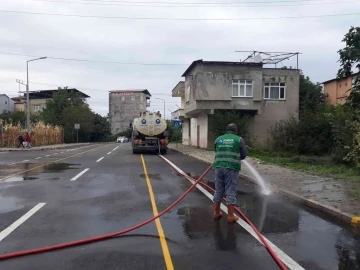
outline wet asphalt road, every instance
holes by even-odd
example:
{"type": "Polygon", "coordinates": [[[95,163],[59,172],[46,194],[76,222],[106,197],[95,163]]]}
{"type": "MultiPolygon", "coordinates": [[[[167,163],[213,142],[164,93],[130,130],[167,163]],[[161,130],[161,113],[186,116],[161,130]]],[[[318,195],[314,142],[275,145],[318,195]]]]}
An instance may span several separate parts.
{"type": "MultiPolygon", "coordinates": [[[[119,231],[148,219],[154,214],[141,156],[132,154],[130,145],[100,144],[77,149],[42,151],[27,151],[4,153],[0,155],[0,240],[0,254],[47,246],[119,231]],[[4,231],[40,203],[46,203],[5,237],[4,231]],[[86,169],[90,169],[73,181],[69,181],[86,169]]],[[[194,190],[187,197],[168,213],[163,216],[158,224],[152,223],[122,237],[118,237],[105,241],[57,251],[0,261],[0,269],[173,269],[229,269],[279,269],[261,244],[238,224],[227,224],[225,218],[217,222],[212,219],[212,202],[198,190],[194,190]],[[166,240],[159,239],[159,225],[163,230],[166,240]]],[[[294,204],[275,195],[263,196],[253,187],[240,182],[238,194],[238,204],[263,235],[302,267],[306,269],[360,269],[360,237],[348,227],[333,222],[318,214],[294,204]]],[[[157,209],[159,213],[181,195],[190,185],[187,180],[178,176],[158,155],[143,155],[157,209]]],[[[209,165],[170,150],[166,157],[184,171],[193,176],[199,176],[209,165]]],[[[204,180],[212,186],[214,174],[211,170],[204,180]]]]}

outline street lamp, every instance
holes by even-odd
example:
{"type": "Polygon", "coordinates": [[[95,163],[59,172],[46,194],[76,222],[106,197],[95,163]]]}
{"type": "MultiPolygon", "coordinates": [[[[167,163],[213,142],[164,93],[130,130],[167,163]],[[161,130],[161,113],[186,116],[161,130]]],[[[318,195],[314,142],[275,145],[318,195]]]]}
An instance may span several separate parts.
{"type": "Polygon", "coordinates": [[[164,120],[165,118],[165,100],[160,98],[156,98],[154,99],[162,100],[164,103],[164,120]]]}
{"type": "Polygon", "coordinates": [[[40,57],[40,58],[29,60],[27,62],[27,79],[26,92],[27,98],[26,96],[27,104],[27,122],[26,120],[27,126],[27,132],[30,133],[30,109],[29,92],[29,79],[28,64],[33,61],[46,59],[48,57],[40,57]]]}

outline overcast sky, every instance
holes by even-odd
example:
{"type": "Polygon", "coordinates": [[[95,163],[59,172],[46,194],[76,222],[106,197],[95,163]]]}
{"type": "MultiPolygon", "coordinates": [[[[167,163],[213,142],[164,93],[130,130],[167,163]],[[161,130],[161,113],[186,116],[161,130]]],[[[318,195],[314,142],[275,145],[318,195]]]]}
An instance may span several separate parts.
{"type": "MultiPolygon", "coordinates": [[[[339,67],[337,50],[343,47],[341,40],[351,26],[359,26],[360,18],[360,1],[348,0],[339,1],[329,0],[180,0],[132,0],[126,1],[105,0],[0,0],[0,52],[19,54],[120,62],[124,63],[169,64],[174,65],[130,65],[82,62],[47,59],[30,63],[30,90],[55,89],[59,86],[75,87],[91,96],[89,103],[94,111],[103,115],[108,114],[108,91],[126,89],[148,89],[152,95],[151,109],[163,111],[163,101],[153,98],[166,98],[166,116],[170,117],[170,111],[174,111],[180,103],[179,98],[171,98],[171,91],[181,79],[181,75],[192,61],[199,59],[225,61],[238,61],[245,58],[246,54],[235,53],[235,50],[280,51],[301,52],[299,63],[300,67],[313,81],[319,82],[334,78],[339,67]],[[39,15],[8,12],[2,11],[25,11],[25,12],[114,17],[149,18],[209,19],[205,20],[142,20],[111,18],[97,18],[39,15]],[[260,19],[242,20],[246,18],[266,18],[342,14],[359,13],[358,15],[343,16],[268,20],[260,19]],[[236,21],[210,20],[219,19],[243,19],[236,21]],[[203,3],[216,3],[212,7],[203,3]]],[[[14,80],[19,79],[26,81],[26,63],[31,57],[7,55],[0,54],[0,92],[12,97],[18,95],[19,86],[14,80]]],[[[297,62],[290,60],[281,64],[295,67],[297,62]]]]}

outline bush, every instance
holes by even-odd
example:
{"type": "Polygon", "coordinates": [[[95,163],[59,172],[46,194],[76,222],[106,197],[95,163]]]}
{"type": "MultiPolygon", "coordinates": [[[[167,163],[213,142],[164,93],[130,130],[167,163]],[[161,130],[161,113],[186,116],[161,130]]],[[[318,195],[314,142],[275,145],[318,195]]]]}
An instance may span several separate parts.
{"type": "Polygon", "coordinates": [[[169,131],[169,141],[172,142],[182,142],[182,131],[181,127],[178,128],[173,126],[173,125],[172,121],[167,121],[167,131],[169,131]]]}
{"type": "Polygon", "coordinates": [[[238,135],[245,139],[247,144],[251,145],[251,140],[252,138],[250,128],[250,122],[248,117],[244,115],[239,114],[239,111],[233,110],[234,111],[222,110],[215,110],[214,114],[209,116],[209,133],[213,134],[215,138],[222,135],[226,132],[227,125],[231,123],[236,123],[238,130],[238,135]]]}
{"type": "Polygon", "coordinates": [[[279,122],[270,129],[270,145],[274,151],[284,151],[302,155],[313,155],[330,154],[332,150],[333,144],[332,125],[328,115],[323,111],[321,112],[305,112],[299,120],[293,117],[288,120],[279,122]]]}

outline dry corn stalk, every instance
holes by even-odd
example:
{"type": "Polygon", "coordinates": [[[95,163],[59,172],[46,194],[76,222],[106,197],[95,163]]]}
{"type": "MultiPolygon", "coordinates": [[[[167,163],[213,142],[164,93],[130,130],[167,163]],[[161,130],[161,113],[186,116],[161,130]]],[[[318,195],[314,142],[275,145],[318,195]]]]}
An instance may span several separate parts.
{"type": "MultiPolygon", "coordinates": [[[[32,146],[36,146],[58,144],[63,143],[63,135],[62,137],[63,132],[62,128],[58,126],[47,125],[41,122],[31,125],[31,132],[32,146]]],[[[3,131],[0,135],[0,147],[14,147],[19,144],[18,139],[19,135],[24,135],[26,131],[19,123],[15,125],[11,122],[7,122],[1,119],[0,120],[0,126],[3,126],[2,131],[3,131]]]]}

